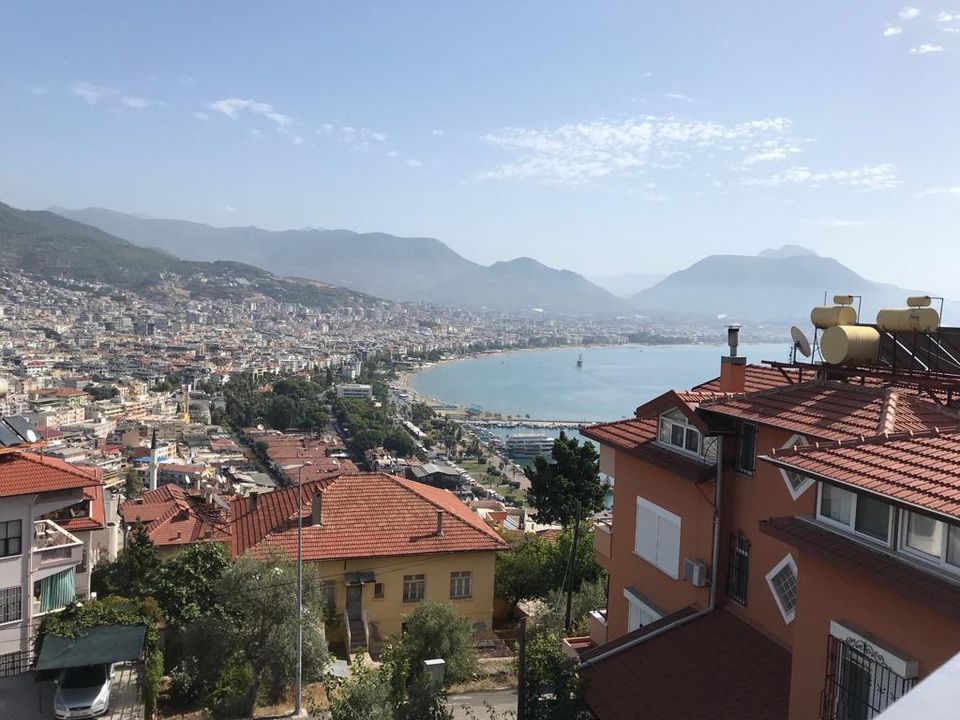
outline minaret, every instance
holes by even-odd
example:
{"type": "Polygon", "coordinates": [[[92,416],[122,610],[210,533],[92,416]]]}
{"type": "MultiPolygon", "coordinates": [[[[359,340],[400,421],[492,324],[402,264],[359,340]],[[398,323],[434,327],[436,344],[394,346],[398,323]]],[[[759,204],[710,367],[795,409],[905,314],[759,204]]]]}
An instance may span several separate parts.
{"type": "Polygon", "coordinates": [[[153,490],[157,489],[158,479],[158,467],[159,453],[157,443],[157,431],[155,428],[152,433],[149,466],[149,489],[153,490]]]}

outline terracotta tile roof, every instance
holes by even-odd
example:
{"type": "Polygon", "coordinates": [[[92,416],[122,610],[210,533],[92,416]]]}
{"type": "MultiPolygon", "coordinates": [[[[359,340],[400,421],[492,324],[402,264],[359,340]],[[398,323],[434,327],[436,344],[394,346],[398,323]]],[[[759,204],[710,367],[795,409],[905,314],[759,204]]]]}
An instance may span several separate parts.
{"type": "MultiPolygon", "coordinates": [[[[498,534],[450,492],[383,473],[371,473],[336,477],[303,484],[303,545],[305,559],[312,560],[396,556],[468,551],[501,550],[508,547],[498,534]],[[317,491],[322,493],[323,525],[309,526],[313,493],[317,491]],[[438,509],[444,511],[442,536],[435,535],[438,509]]],[[[251,550],[257,554],[279,547],[292,556],[296,554],[297,487],[261,495],[254,511],[250,498],[236,499],[231,503],[234,530],[233,553],[237,555],[251,550]]]]}
{"type": "Polygon", "coordinates": [[[90,502],[90,515],[87,517],[56,520],[57,524],[70,532],[103,529],[106,525],[103,492],[103,485],[99,485],[84,488],[83,494],[84,500],[90,502]]]}
{"type": "MultiPolygon", "coordinates": [[[[774,368],[762,365],[748,364],[746,368],[745,379],[745,392],[749,393],[771,389],[794,383],[800,382],[801,376],[799,370],[774,368]]],[[[693,387],[692,391],[711,392],[720,392],[720,377],[711,380],[693,387]]],[[[812,374],[807,373],[807,378],[812,374]]]]}
{"type": "Polygon", "coordinates": [[[124,502],[120,507],[120,514],[127,524],[140,520],[146,524],[148,533],[156,545],[161,547],[187,544],[202,540],[228,541],[231,533],[228,515],[216,506],[205,502],[202,496],[185,490],[176,484],[167,484],[146,492],[138,500],[124,502]]]}
{"type": "MultiPolygon", "coordinates": [[[[789,652],[724,610],[716,610],[593,664],[581,668],[580,675],[585,684],[584,702],[598,720],[691,720],[729,718],[739,720],[785,720],[788,714],[791,660],[789,652]]],[[[605,646],[591,652],[598,653],[605,646]]]]}
{"type": "Polygon", "coordinates": [[[57,458],[24,452],[0,454],[0,497],[9,497],[21,495],[95,486],[100,484],[99,473],[96,469],[77,467],[57,458]]]}
{"type": "Polygon", "coordinates": [[[889,498],[907,505],[918,507],[960,519],[960,432],[944,432],[934,430],[920,433],[887,434],[826,443],[818,443],[804,447],[776,451],[760,459],[772,464],[822,479],[831,480],[889,498]]]}
{"type": "Polygon", "coordinates": [[[885,432],[923,431],[935,427],[959,426],[960,420],[956,413],[920,396],[888,388],[872,387],[835,382],[811,381],[758,392],[739,395],[701,404],[700,410],[725,416],[754,421],[816,438],[836,440],[885,432]]]}
{"type": "MultiPolygon", "coordinates": [[[[933,570],[925,571],[915,564],[904,561],[888,553],[868,547],[850,538],[807,519],[792,517],[781,517],[759,522],[761,532],[839,566],[849,573],[879,584],[894,593],[956,618],[960,618],[960,585],[936,574],[933,570]]],[[[803,568],[798,570],[802,578],[803,568]]]]}
{"type": "Polygon", "coordinates": [[[686,456],[663,447],[657,444],[658,430],[658,421],[654,419],[631,419],[585,427],[580,430],[581,435],[605,445],[614,447],[640,457],[654,464],[695,480],[704,481],[713,478],[714,466],[704,464],[686,456]]]}

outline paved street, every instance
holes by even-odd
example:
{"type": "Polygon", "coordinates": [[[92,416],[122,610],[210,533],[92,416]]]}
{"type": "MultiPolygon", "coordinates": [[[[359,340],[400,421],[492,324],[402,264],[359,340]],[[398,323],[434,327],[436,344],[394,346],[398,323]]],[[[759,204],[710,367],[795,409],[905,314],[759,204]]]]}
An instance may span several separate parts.
{"type": "Polygon", "coordinates": [[[455,720],[483,720],[489,720],[490,716],[487,708],[488,704],[497,714],[497,720],[501,720],[501,717],[511,718],[515,717],[517,702],[517,693],[516,689],[498,691],[480,692],[450,696],[448,704],[454,711],[455,720]],[[463,706],[468,708],[474,713],[473,717],[463,706]],[[504,713],[511,713],[505,717],[504,713]]]}

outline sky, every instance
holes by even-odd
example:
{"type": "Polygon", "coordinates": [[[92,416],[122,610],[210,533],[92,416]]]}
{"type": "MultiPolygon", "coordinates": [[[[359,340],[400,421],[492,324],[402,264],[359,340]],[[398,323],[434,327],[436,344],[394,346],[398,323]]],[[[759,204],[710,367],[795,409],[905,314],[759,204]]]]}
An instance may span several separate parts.
{"type": "Polygon", "coordinates": [[[793,242],[838,259],[870,279],[960,296],[960,0],[905,4],[880,0],[581,2],[558,0],[435,2],[60,2],[0,0],[0,201],[23,208],[95,207],[223,225],[344,228],[439,238],[469,259],[484,263],[524,256],[589,275],[672,272],[714,253],[753,254],[793,242]]]}

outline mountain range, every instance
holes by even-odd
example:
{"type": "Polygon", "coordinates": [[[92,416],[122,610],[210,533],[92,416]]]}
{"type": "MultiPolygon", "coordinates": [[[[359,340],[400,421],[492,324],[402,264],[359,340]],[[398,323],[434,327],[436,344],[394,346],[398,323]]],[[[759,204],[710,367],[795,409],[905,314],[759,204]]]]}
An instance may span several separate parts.
{"type": "Polygon", "coordinates": [[[185,291],[190,297],[241,300],[261,294],[281,302],[296,302],[315,307],[357,306],[375,303],[377,299],[345,288],[331,286],[311,280],[295,281],[278,277],[257,267],[230,261],[202,262],[182,260],[169,253],[142,247],[98,229],[46,211],[22,210],[0,203],[0,265],[56,282],[61,279],[97,283],[134,290],[145,297],[182,297],[185,291]]]}

